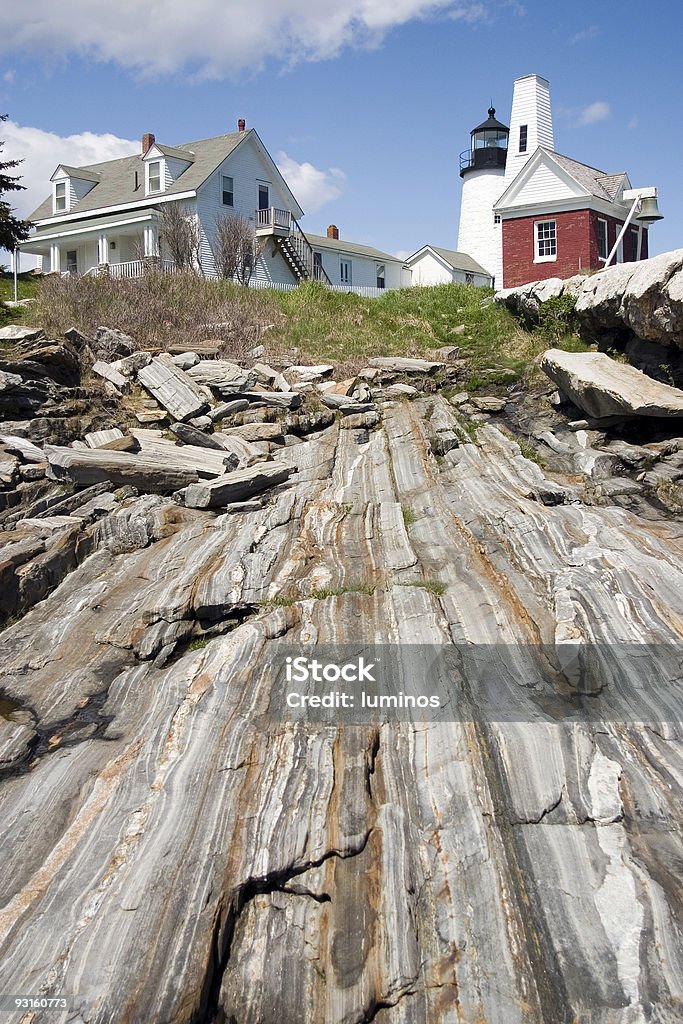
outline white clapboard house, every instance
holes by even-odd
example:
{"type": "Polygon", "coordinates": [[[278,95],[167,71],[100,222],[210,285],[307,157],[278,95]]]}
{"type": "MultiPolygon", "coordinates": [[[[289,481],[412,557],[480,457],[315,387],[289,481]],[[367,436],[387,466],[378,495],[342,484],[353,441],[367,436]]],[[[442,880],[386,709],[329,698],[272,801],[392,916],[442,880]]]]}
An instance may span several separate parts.
{"type": "Polygon", "coordinates": [[[373,294],[408,283],[402,260],[370,247],[342,241],[336,228],[329,227],[327,237],[306,235],[299,224],[304,212],[254,129],[247,129],[241,118],[236,132],[172,147],[158,143],[152,133],[144,134],[139,154],[84,167],[60,164],[51,177],[51,195],[29,216],[35,228],[19,250],[37,256],[44,270],[80,275],[105,271],[116,277],[136,277],[150,264],[172,270],[161,229],[163,204],[180,203],[185,214],[196,219],[201,243],[201,271],[208,276],[215,276],[214,245],[216,220],[222,215],[240,214],[253,223],[256,236],[266,240],[252,279],[253,284],[293,287],[303,280],[314,279],[336,288],[373,294]]]}

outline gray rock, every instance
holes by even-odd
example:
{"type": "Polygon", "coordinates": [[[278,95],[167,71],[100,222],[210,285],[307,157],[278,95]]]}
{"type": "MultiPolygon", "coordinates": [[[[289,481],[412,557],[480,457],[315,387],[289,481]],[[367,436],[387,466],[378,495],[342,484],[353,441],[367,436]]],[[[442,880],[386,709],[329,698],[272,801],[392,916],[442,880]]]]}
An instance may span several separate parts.
{"type": "Polygon", "coordinates": [[[270,463],[265,463],[228,474],[218,479],[204,483],[190,485],[185,492],[185,505],[191,508],[216,508],[243,501],[264,490],[286,481],[291,473],[291,467],[270,463]]]}
{"type": "Polygon", "coordinates": [[[27,327],[14,324],[16,325],[8,325],[0,328],[0,341],[5,342],[12,342],[31,341],[40,339],[44,337],[44,333],[42,328],[27,327]]]}
{"type": "Polygon", "coordinates": [[[200,356],[195,352],[189,351],[172,356],[173,362],[183,370],[187,370],[196,365],[200,362],[200,356]]]}
{"type": "Polygon", "coordinates": [[[122,431],[118,428],[109,429],[87,433],[84,437],[87,446],[92,449],[97,449],[113,441],[123,439],[124,435],[122,431]]]}
{"type": "Polygon", "coordinates": [[[176,420],[182,421],[190,419],[204,413],[208,408],[208,403],[199,389],[195,380],[176,367],[169,355],[163,354],[153,358],[149,365],[139,370],[137,379],[176,420]]]}
{"type": "Polygon", "coordinates": [[[254,391],[248,391],[243,395],[252,403],[260,403],[268,407],[279,409],[293,410],[300,407],[302,403],[302,396],[297,392],[277,393],[254,391]]]}
{"type": "Polygon", "coordinates": [[[209,414],[210,418],[213,422],[218,422],[236,413],[244,410],[249,407],[249,403],[248,399],[235,399],[235,400],[221,404],[210,410],[209,414]]]}
{"type": "Polygon", "coordinates": [[[372,357],[368,361],[370,367],[394,373],[423,374],[431,374],[444,367],[444,362],[437,362],[414,358],[392,357],[372,357]]]}
{"type": "Polygon", "coordinates": [[[256,374],[228,361],[215,359],[216,360],[201,360],[187,371],[188,376],[195,382],[209,387],[226,396],[246,391],[253,387],[257,379],[256,374]]]}
{"type": "Polygon", "coordinates": [[[126,392],[129,388],[129,380],[112,365],[103,361],[97,361],[92,365],[92,370],[95,374],[114,385],[120,392],[126,392]]]}
{"type": "Polygon", "coordinates": [[[595,419],[614,416],[683,417],[683,391],[653,380],[631,366],[617,362],[603,353],[575,353],[549,349],[542,357],[541,368],[576,405],[595,419]]]}
{"type": "Polygon", "coordinates": [[[46,446],[45,453],[48,460],[48,478],[57,481],[68,481],[80,487],[108,481],[115,486],[130,484],[146,492],[168,494],[199,479],[196,470],[182,468],[171,462],[164,464],[157,459],[123,452],[96,450],[84,450],[46,446]]]}
{"type": "Polygon", "coordinates": [[[96,329],[95,337],[98,353],[104,353],[101,357],[110,361],[116,356],[129,356],[137,347],[136,343],[132,337],[117,329],[101,326],[96,329]]]}
{"type": "Polygon", "coordinates": [[[480,397],[473,397],[471,400],[472,405],[481,412],[493,413],[493,414],[502,412],[505,408],[508,400],[491,396],[482,396],[480,397]]]}

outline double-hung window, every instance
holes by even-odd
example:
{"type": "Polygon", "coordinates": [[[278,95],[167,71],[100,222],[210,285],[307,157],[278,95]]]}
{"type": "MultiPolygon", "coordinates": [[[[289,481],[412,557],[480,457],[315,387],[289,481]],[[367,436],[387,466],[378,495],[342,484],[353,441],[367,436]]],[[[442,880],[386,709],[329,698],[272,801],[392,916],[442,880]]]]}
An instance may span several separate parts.
{"type": "Polygon", "coordinates": [[[344,285],[352,285],[352,266],[351,261],[342,259],[340,262],[340,282],[344,285]]]}
{"type": "Polygon", "coordinates": [[[640,231],[638,227],[630,229],[631,249],[631,259],[636,262],[639,258],[640,236],[640,231]]]}
{"type": "Polygon", "coordinates": [[[557,259],[557,247],[556,224],[556,220],[545,220],[535,222],[535,230],[536,234],[535,243],[535,262],[552,261],[557,259]]]}
{"type": "Polygon", "coordinates": [[[57,182],[55,185],[55,213],[64,212],[67,210],[67,182],[57,182]]]}
{"type": "Polygon", "coordinates": [[[148,166],[148,193],[161,192],[161,161],[151,161],[148,166]]]}
{"type": "Polygon", "coordinates": [[[221,183],[222,205],[232,207],[234,206],[234,184],[233,177],[225,175],[221,175],[221,183]]]}
{"type": "Polygon", "coordinates": [[[376,287],[379,289],[385,289],[386,283],[386,274],[385,265],[378,265],[376,271],[376,287]]]}
{"type": "Polygon", "coordinates": [[[597,224],[598,250],[598,255],[601,260],[606,260],[608,253],[608,224],[606,220],[598,219],[597,224]]]}
{"type": "Polygon", "coordinates": [[[525,123],[525,125],[520,125],[519,134],[519,152],[523,153],[527,151],[528,134],[528,127],[525,123]]]}

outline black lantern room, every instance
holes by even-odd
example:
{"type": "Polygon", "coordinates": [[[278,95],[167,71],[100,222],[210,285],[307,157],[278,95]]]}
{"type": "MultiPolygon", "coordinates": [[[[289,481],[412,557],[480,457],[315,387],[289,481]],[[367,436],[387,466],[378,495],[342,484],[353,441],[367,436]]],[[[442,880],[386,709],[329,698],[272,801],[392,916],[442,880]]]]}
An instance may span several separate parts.
{"type": "Polygon", "coordinates": [[[488,118],[471,131],[471,148],[460,154],[460,175],[464,176],[468,171],[477,169],[498,168],[504,169],[506,161],[509,135],[509,128],[495,118],[495,109],[491,106],[488,110],[488,118]]]}

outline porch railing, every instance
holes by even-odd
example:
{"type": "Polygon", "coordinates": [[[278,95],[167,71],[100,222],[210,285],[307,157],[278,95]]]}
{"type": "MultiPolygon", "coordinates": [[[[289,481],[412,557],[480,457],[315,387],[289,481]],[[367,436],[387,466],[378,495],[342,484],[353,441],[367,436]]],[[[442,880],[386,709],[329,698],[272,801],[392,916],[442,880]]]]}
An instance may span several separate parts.
{"type": "Polygon", "coordinates": [[[272,229],[279,228],[288,230],[291,226],[293,218],[291,212],[274,207],[256,210],[256,222],[257,230],[268,228],[272,229]]]}

